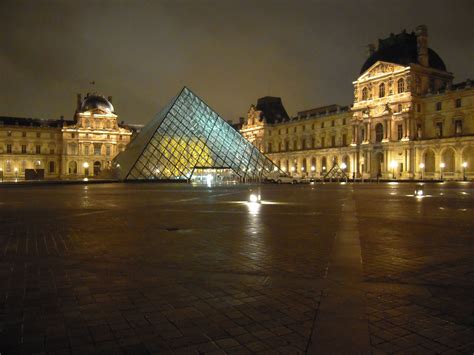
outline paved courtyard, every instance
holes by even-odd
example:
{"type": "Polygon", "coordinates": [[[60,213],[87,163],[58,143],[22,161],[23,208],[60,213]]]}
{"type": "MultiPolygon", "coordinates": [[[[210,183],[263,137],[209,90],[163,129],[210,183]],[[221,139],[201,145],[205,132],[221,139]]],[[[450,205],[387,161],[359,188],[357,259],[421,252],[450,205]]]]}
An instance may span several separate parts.
{"type": "Polygon", "coordinates": [[[33,186],[0,186],[0,354],[31,353],[66,354],[110,353],[145,354],[150,353],[205,354],[390,353],[474,353],[474,184],[463,183],[427,184],[424,198],[413,198],[414,183],[386,184],[244,185],[208,187],[179,184],[110,184],[33,186]],[[251,191],[262,195],[262,204],[246,203],[251,191]]]}

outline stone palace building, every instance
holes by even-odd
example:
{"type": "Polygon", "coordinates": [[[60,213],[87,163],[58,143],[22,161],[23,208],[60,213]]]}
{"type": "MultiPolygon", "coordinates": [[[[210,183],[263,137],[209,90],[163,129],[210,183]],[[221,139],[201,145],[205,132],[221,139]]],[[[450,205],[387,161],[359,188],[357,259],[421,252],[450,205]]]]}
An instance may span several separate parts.
{"type": "Polygon", "coordinates": [[[246,119],[241,126],[241,133],[276,163],[282,170],[294,175],[322,177],[335,165],[342,167],[350,178],[417,179],[474,179],[474,83],[469,80],[453,85],[453,77],[438,54],[428,46],[428,35],[426,26],[420,26],[412,33],[403,32],[378,41],[378,46],[369,45],[367,59],[361,68],[360,75],[354,82],[354,100],[352,106],[331,105],[298,112],[297,117],[289,118],[280,98],[266,97],[259,99],[256,105],[251,106],[246,119]]]}
{"type": "Polygon", "coordinates": [[[119,117],[115,114],[111,99],[95,94],[88,94],[84,99],[78,94],[76,111],[73,120],[49,120],[0,116],[0,181],[80,179],[98,176],[102,170],[109,167],[113,158],[120,152],[124,150],[131,138],[133,130],[117,121],[119,117]]]}

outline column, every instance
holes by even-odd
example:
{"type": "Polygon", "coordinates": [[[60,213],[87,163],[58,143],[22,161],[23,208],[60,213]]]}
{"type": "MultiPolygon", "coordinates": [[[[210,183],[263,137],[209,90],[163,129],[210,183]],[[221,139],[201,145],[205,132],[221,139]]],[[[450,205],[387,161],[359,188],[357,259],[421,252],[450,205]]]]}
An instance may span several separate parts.
{"type": "Polygon", "coordinates": [[[352,144],[356,144],[356,125],[353,125],[352,128],[352,144]]]}
{"type": "Polygon", "coordinates": [[[387,140],[388,134],[388,123],[386,119],[384,121],[384,140],[387,140]]]}

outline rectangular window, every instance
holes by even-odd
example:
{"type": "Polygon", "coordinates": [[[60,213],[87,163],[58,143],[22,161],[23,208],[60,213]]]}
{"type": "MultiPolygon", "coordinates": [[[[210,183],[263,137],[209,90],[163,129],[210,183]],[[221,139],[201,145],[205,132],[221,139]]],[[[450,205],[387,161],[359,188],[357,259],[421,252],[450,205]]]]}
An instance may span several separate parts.
{"type": "Polygon", "coordinates": [[[455,100],[455,106],[456,108],[460,108],[462,105],[462,103],[461,98],[459,98],[455,100]]]}
{"type": "Polygon", "coordinates": [[[335,122],[333,119],[331,122],[331,126],[334,127],[335,126],[335,122]]]}
{"type": "Polygon", "coordinates": [[[37,132],[36,135],[37,138],[40,138],[41,137],[41,133],[39,132],[37,132]]]}
{"type": "Polygon", "coordinates": [[[36,154],[41,154],[41,146],[40,145],[36,145],[36,154]]]}
{"type": "Polygon", "coordinates": [[[305,131],[305,125],[302,126],[302,131],[305,131]]]}
{"type": "Polygon", "coordinates": [[[22,137],[26,137],[26,132],[22,132],[22,137]]]}
{"type": "Polygon", "coordinates": [[[272,143],[268,143],[268,148],[267,152],[270,153],[272,153],[272,143]]]}
{"type": "Polygon", "coordinates": [[[7,144],[7,153],[12,153],[12,145],[11,144],[7,144]]]}
{"type": "Polygon", "coordinates": [[[347,136],[348,135],[344,134],[342,136],[342,144],[343,146],[347,146],[347,136]]]}
{"type": "Polygon", "coordinates": [[[22,151],[22,154],[26,154],[27,146],[26,145],[22,145],[22,149],[21,147],[22,151]]]}
{"type": "Polygon", "coordinates": [[[10,131],[9,132],[8,130],[7,135],[9,138],[12,134],[12,132],[10,131]]]}
{"type": "Polygon", "coordinates": [[[462,120],[456,120],[455,123],[455,135],[459,136],[462,135],[462,120]]]}
{"type": "Polygon", "coordinates": [[[421,112],[421,104],[418,103],[417,106],[417,112],[421,112]]]}
{"type": "Polygon", "coordinates": [[[293,150],[297,150],[297,144],[296,139],[293,143],[293,150]]]}
{"type": "Polygon", "coordinates": [[[315,126],[313,123],[311,127],[312,127],[312,130],[314,130],[315,126]]]}
{"type": "MultiPolygon", "coordinates": [[[[279,135],[281,135],[281,129],[279,129],[278,132],[279,135]]],[[[121,136],[120,135],[120,137],[121,137],[121,136]]]]}
{"type": "Polygon", "coordinates": [[[403,126],[402,124],[398,124],[397,129],[397,136],[398,140],[401,140],[403,137],[403,126]]]}
{"type": "Polygon", "coordinates": [[[436,105],[436,111],[441,111],[442,107],[442,103],[441,102],[437,102],[436,105]]]}
{"type": "Polygon", "coordinates": [[[436,125],[436,135],[438,138],[443,137],[443,126],[442,122],[437,122],[436,125]]]}
{"type": "Polygon", "coordinates": [[[55,171],[55,163],[52,161],[50,161],[49,164],[49,173],[54,173],[55,171]]]}
{"type": "Polygon", "coordinates": [[[335,136],[331,136],[331,146],[334,147],[336,146],[336,138],[335,136]]]}
{"type": "Polygon", "coordinates": [[[94,144],[94,155],[101,155],[101,144],[94,144]]]}
{"type": "Polygon", "coordinates": [[[50,154],[53,155],[55,154],[55,149],[54,148],[50,148],[50,154]]]}
{"type": "Polygon", "coordinates": [[[343,118],[342,124],[345,125],[346,125],[346,118],[343,118]]]}
{"type": "Polygon", "coordinates": [[[268,131],[269,135],[270,137],[272,132],[271,130],[270,130],[268,131]]]}
{"type": "Polygon", "coordinates": [[[71,138],[75,138],[75,133],[71,133],[71,138]]]}
{"type": "Polygon", "coordinates": [[[294,127],[294,133],[298,132],[297,131],[297,127],[294,127]]]}
{"type": "Polygon", "coordinates": [[[288,151],[289,149],[289,143],[287,140],[285,143],[285,150],[288,151]]]}
{"type": "Polygon", "coordinates": [[[109,156],[111,155],[111,147],[110,146],[106,146],[106,155],[109,156]]]}
{"type": "Polygon", "coordinates": [[[321,140],[321,148],[324,148],[325,146],[325,137],[322,137],[321,140]]]}

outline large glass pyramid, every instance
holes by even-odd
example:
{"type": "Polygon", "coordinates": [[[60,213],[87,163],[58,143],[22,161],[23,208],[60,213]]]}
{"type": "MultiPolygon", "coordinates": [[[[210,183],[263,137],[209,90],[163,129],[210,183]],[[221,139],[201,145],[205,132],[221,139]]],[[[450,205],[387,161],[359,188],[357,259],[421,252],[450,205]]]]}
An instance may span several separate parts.
{"type": "Polygon", "coordinates": [[[125,180],[190,180],[196,170],[211,169],[227,169],[232,171],[238,178],[248,180],[260,180],[268,176],[278,169],[274,164],[195,94],[185,87],[168,105],[149,122],[129,145],[126,150],[117,156],[113,162],[120,179],[125,180]]]}

